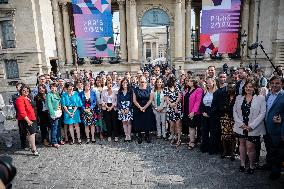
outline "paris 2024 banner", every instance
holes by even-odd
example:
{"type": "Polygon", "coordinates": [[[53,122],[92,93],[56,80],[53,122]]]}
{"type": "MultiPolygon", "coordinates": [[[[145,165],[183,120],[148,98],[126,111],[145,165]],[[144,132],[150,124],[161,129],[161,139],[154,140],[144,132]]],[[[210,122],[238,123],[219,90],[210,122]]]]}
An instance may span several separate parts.
{"type": "Polygon", "coordinates": [[[238,39],[240,24],[241,0],[202,0],[202,14],[201,23],[200,46],[200,53],[205,54],[230,53],[235,54],[238,46],[238,39]]]}
{"type": "Polygon", "coordinates": [[[76,38],[78,56],[81,58],[86,57],[114,57],[114,51],[113,28],[112,23],[111,4],[111,0],[72,0],[74,21],[76,38]]]}

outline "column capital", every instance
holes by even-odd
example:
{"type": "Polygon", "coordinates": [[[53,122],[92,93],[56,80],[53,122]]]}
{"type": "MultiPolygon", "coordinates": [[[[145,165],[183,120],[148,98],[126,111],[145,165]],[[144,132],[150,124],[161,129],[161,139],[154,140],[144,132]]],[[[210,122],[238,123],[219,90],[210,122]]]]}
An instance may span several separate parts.
{"type": "Polygon", "coordinates": [[[126,3],[125,0],[117,0],[117,2],[119,5],[120,6],[126,5],[124,4],[126,3]]]}
{"type": "Polygon", "coordinates": [[[182,0],[176,0],[176,4],[182,3],[182,0]]]}
{"type": "Polygon", "coordinates": [[[136,5],[136,0],[128,0],[130,5],[136,5]]]}
{"type": "Polygon", "coordinates": [[[185,7],[190,6],[191,6],[192,0],[186,0],[185,5],[187,6],[185,7]]]}
{"type": "Polygon", "coordinates": [[[67,11],[68,9],[68,4],[70,3],[67,2],[63,2],[61,5],[61,7],[63,11],[67,11]]]}
{"type": "Polygon", "coordinates": [[[245,4],[249,4],[250,2],[250,0],[244,0],[243,3],[245,4]]]}

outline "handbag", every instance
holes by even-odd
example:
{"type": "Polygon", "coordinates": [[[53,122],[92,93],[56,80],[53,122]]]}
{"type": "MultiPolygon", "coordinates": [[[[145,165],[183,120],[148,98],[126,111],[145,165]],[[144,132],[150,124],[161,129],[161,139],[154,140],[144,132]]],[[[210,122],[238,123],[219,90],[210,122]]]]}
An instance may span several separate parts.
{"type": "Polygon", "coordinates": [[[55,118],[60,118],[62,115],[62,110],[60,109],[58,110],[56,110],[55,113],[55,118]]]}

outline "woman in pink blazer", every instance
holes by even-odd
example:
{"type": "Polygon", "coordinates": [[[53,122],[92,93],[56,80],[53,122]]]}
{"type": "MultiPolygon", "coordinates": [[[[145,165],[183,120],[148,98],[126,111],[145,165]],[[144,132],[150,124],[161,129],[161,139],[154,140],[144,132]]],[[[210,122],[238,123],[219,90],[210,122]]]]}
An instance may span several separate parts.
{"type": "Polygon", "coordinates": [[[195,144],[195,141],[196,127],[200,127],[201,117],[200,107],[201,103],[203,94],[203,90],[198,85],[198,81],[195,79],[187,79],[186,82],[187,89],[184,94],[183,104],[184,104],[183,108],[184,118],[184,122],[185,126],[189,128],[189,133],[190,141],[188,145],[188,147],[190,150],[194,148],[195,144]]]}

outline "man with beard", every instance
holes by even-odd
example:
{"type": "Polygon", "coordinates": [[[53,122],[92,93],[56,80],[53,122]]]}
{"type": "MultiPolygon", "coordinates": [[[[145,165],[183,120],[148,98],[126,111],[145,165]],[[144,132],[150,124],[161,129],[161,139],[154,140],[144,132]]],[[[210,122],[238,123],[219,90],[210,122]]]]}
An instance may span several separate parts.
{"type": "Polygon", "coordinates": [[[240,67],[238,70],[239,77],[239,81],[236,84],[236,95],[242,94],[243,87],[245,83],[248,78],[250,71],[250,70],[246,68],[240,67]]]}

